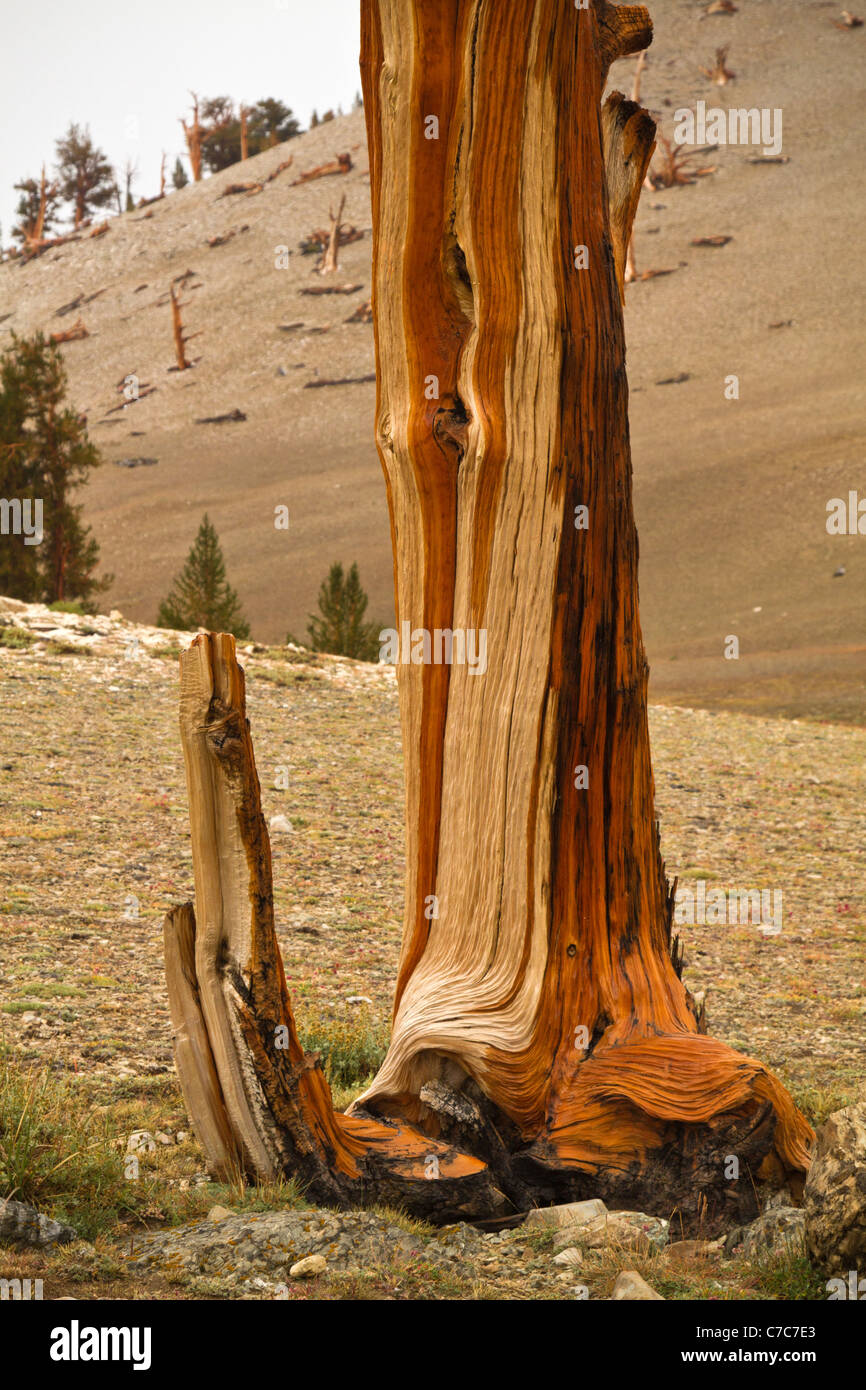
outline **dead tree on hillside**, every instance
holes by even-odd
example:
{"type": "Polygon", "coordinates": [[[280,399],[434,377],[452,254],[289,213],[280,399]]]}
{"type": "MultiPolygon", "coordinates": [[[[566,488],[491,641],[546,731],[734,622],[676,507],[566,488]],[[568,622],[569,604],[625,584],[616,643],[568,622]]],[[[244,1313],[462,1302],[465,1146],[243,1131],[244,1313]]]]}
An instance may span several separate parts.
{"type": "Polygon", "coordinates": [[[673,895],[660,854],[647,721],[647,671],[639,620],[621,292],[631,221],[655,137],[652,119],[617,92],[598,111],[610,62],[651,42],[648,12],[595,0],[587,10],[553,0],[362,0],[362,71],[371,163],[378,442],[391,512],[400,647],[397,659],[406,787],[406,903],[391,1045],[379,1074],[346,1115],[335,1112],[318,1056],[305,1054],[297,1035],[274,929],[270,852],[233,638],[203,634],[181,658],[181,729],[189,791],[196,905],[168,915],[165,953],[178,1067],[191,1115],[212,1171],[296,1175],[311,1201],[339,1205],[387,1202],[439,1220],[490,1216],[554,1200],[593,1195],[688,1219],[753,1207],[752,1174],[803,1177],[812,1132],[781,1083],[761,1064],[710,1038],[681,976],[683,956],[671,934],[673,895]]]}
{"type": "Polygon", "coordinates": [[[717,85],[725,85],[737,75],[726,67],[726,60],[728,51],[726,47],[716,48],[714,68],[700,67],[700,71],[711,81],[717,85]]]}
{"type": "Polygon", "coordinates": [[[59,190],[56,182],[49,185],[46,180],[45,166],[43,163],[41,172],[39,202],[35,224],[31,235],[26,239],[34,245],[39,245],[44,237],[44,230],[48,200],[56,198],[59,190]]]}
{"type": "Polygon", "coordinates": [[[186,306],[186,302],[182,302],[178,299],[175,290],[173,283],[169,289],[171,306],[174,344],[176,359],[176,370],[184,371],[192,367],[192,363],[186,358],[185,345],[194,338],[200,336],[200,332],[195,334],[185,334],[181,314],[181,309],[186,306]]]}
{"type": "Polygon", "coordinates": [[[181,118],[180,122],[183,128],[194,182],[200,181],[202,174],[202,145],[204,132],[200,122],[199,111],[199,101],[197,95],[191,92],[193,107],[193,116],[189,126],[185,119],[181,118]]]}
{"type": "Polygon", "coordinates": [[[323,275],[337,272],[338,266],[338,250],[342,228],[342,214],[345,206],[346,198],[345,193],[341,199],[336,217],[331,209],[329,209],[330,230],[327,241],[323,249],[321,258],[317,268],[318,273],[323,275]]]}

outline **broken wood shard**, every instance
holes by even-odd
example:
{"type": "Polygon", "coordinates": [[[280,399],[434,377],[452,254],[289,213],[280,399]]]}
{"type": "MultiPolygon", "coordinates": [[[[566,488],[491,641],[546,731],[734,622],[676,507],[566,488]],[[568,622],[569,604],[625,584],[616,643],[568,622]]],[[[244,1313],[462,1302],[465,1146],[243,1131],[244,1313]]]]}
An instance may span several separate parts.
{"type": "Polygon", "coordinates": [[[265,1179],[292,1171],[302,1182],[312,1200],[342,1206],[385,1198],[397,1204],[409,1200],[414,1210],[467,1216],[507,1206],[484,1163],[399,1122],[336,1113],[318,1059],[305,1056],[297,1034],[274,928],[270,849],[245,708],[244,680],[231,635],[199,635],[181,658],[181,734],[188,785],[195,884],[195,906],[172,910],[165,922],[166,968],[177,1066],[196,1132],[214,1176],[229,1177],[234,1166],[265,1179]]]}

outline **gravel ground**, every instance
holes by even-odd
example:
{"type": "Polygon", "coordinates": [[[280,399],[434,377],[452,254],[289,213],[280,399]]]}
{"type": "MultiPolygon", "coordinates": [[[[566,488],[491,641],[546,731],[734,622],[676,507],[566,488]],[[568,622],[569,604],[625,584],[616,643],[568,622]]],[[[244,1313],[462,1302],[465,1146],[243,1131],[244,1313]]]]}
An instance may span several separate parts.
{"type": "MultiPolygon", "coordinates": [[[[0,759],[0,1038],[22,1059],[50,1059],[55,1067],[115,1077],[157,1074],[173,1068],[162,961],[161,924],[166,908],[193,895],[183,766],[176,723],[177,671],[169,649],[177,635],[133,626],[118,618],[77,618],[2,601],[0,623],[25,625],[37,640],[26,649],[0,648],[3,713],[0,759]]],[[[866,921],[860,857],[866,834],[866,730],[673,708],[653,708],[650,713],[663,850],[682,890],[756,890],[782,894],[782,929],[777,935],[756,924],[682,924],[687,980],[693,992],[705,991],[710,1032],[769,1063],[798,1091],[856,1095],[866,1073],[866,1003],[863,968],[866,921]]],[[[297,1014],[341,1018],[358,1006],[347,1000],[366,995],[378,1016],[387,1016],[399,950],[403,876],[402,775],[396,690],[392,671],[286,649],[247,650],[248,705],[267,815],[285,814],[293,831],[273,836],[278,933],[297,1014]]]]}

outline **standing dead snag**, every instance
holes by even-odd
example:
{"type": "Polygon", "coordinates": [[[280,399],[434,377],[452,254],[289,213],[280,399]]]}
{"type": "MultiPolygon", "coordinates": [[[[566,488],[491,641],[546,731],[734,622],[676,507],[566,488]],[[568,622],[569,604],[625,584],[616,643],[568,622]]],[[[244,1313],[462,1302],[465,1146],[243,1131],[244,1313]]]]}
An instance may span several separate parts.
{"type": "Polygon", "coordinates": [[[728,50],[725,46],[716,49],[714,67],[710,69],[700,65],[700,70],[706,77],[717,85],[725,85],[737,75],[726,67],[726,61],[728,50]]]}
{"type": "Polygon", "coordinates": [[[338,250],[342,228],[342,214],[345,206],[346,198],[345,193],[341,199],[336,217],[334,215],[333,210],[329,209],[330,230],[327,242],[323,249],[322,254],[317,270],[322,275],[336,272],[338,268],[338,250]]]}
{"type": "Polygon", "coordinates": [[[690,1218],[752,1208],[752,1176],[772,1168],[795,1178],[806,1170],[811,1129],[767,1068],[710,1038],[681,978],[682,957],[671,937],[673,896],[660,855],[647,722],[647,670],[639,623],[621,293],[632,216],[654,141],[653,121],[618,93],[599,110],[609,63],[649,45],[651,24],[643,7],[519,0],[499,8],[479,0],[363,0],[362,69],[370,152],[374,241],[373,304],[377,357],[377,434],[393,527],[398,630],[453,639],[445,660],[397,664],[406,784],[406,904],[391,1046],[378,1076],[346,1117],[335,1116],[317,1065],[299,1050],[273,936],[269,854],[231,639],[208,637],[183,658],[181,723],[187,759],[196,883],[196,983],[230,1129],[252,1171],[297,1172],[315,1199],[381,1201],[400,1170],[405,1206],[446,1218],[455,1211],[592,1196],[690,1218]],[[484,666],[464,658],[483,644],[484,666]]]}
{"type": "Polygon", "coordinates": [[[192,367],[192,363],[187,360],[185,352],[185,344],[201,334],[199,333],[185,335],[180,311],[186,305],[178,300],[173,283],[169,290],[171,305],[174,343],[176,358],[176,370],[184,371],[192,367]]]}
{"type": "Polygon", "coordinates": [[[193,103],[193,116],[191,122],[188,126],[185,119],[181,118],[180,123],[182,124],[194,181],[200,181],[202,174],[202,149],[203,131],[199,117],[199,104],[197,95],[191,92],[193,103]]]}
{"type": "Polygon", "coordinates": [[[313,1199],[341,1206],[382,1199],[423,1212],[474,1216],[506,1208],[486,1164],[403,1123],[335,1113],[317,1054],[305,1054],[298,1039],[274,928],[270,851],[245,708],[244,680],[231,635],[197,637],[181,659],[181,732],[189,791],[196,904],[171,911],[164,922],[166,970],[177,1066],[190,1117],[213,1175],[227,1178],[236,1166],[264,1178],[294,1172],[313,1199]]]}

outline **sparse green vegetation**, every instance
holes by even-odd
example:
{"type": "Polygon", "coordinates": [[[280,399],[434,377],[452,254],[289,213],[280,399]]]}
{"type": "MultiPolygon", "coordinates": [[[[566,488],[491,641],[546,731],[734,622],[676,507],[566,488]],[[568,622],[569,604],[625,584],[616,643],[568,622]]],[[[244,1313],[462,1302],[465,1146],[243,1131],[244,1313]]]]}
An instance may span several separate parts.
{"type": "Polygon", "coordinates": [[[0,627],[0,647],[5,647],[11,649],[25,649],[33,645],[36,640],[29,631],[13,626],[0,627]]]}
{"type": "Polygon", "coordinates": [[[380,1066],[387,1049],[390,1028],[384,1020],[375,1016],[367,1005],[363,1005],[338,1020],[313,1011],[299,1019],[298,1024],[302,1044],[307,1052],[319,1052],[326,1077],[333,1088],[353,1088],[359,1093],[367,1081],[380,1066]]]}

